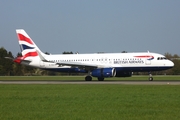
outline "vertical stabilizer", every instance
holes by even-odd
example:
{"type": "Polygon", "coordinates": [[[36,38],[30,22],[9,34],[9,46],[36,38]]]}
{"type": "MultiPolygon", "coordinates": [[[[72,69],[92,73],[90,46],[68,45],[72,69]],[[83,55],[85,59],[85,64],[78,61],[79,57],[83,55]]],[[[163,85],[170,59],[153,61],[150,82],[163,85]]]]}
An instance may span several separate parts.
{"type": "Polygon", "coordinates": [[[18,38],[20,47],[22,54],[22,55],[24,59],[28,57],[34,57],[38,56],[38,54],[37,49],[42,55],[43,53],[41,51],[29,36],[23,29],[17,29],[16,31],[18,38]]]}

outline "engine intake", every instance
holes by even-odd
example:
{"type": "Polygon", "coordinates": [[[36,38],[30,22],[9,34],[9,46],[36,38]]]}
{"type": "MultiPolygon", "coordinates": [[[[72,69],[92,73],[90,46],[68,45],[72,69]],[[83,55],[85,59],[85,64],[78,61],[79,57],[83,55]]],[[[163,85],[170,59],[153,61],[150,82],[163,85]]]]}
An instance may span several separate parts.
{"type": "Polygon", "coordinates": [[[112,77],[116,76],[116,72],[115,68],[97,68],[99,69],[95,69],[91,72],[91,76],[101,78],[99,77],[104,77],[102,78],[107,77],[112,77]]]}

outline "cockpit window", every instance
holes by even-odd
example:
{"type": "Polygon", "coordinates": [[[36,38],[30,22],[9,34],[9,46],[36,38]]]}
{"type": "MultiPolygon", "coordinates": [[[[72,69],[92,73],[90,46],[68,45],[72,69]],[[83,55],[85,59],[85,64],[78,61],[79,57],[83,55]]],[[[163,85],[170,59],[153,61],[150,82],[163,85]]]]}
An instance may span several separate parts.
{"type": "Polygon", "coordinates": [[[158,57],[157,60],[167,60],[167,58],[165,57],[158,57]]]}

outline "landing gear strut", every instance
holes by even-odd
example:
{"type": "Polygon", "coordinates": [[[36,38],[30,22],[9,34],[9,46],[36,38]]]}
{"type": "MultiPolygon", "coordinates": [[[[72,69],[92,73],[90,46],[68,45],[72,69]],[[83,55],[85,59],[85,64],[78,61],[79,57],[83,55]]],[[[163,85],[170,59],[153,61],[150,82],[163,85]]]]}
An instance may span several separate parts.
{"type": "Polygon", "coordinates": [[[151,73],[149,71],[149,81],[153,81],[153,78],[151,73]]]}
{"type": "Polygon", "coordinates": [[[88,74],[85,78],[85,81],[92,81],[92,78],[90,74],[90,70],[89,69],[88,74]]]}

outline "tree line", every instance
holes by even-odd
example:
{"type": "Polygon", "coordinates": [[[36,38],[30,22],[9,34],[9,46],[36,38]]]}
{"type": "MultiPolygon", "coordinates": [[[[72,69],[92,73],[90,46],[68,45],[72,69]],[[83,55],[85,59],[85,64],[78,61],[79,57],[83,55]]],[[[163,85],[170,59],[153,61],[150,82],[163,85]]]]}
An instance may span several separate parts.
{"type": "MultiPolygon", "coordinates": [[[[18,76],[35,75],[83,75],[80,73],[73,74],[71,73],[64,73],[49,71],[42,70],[40,69],[27,66],[19,64],[16,63],[9,59],[4,58],[7,57],[14,58],[14,57],[11,52],[6,50],[5,48],[1,47],[0,50],[0,76],[18,76]]],[[[152,74],[157,75],[165,75],[163,74],[170,75],[180,75],[180,56],[179,56],[176,54],[172,55],[169,53],[165,53],[166,58],[167,58],[173,61],[175,65],[173,68],[168,70],[162,71],[153,72],[152,74]]],[[[132,74],[144,75],[142,74],[149,74],[147,73],[140,72],[136,72],[132,74]]],[[[66,52],[66,51],[62,53],[65,54],[73,54],[73,52],[66,52]]],[[[19,56],[21,56],[21,53],[17,53],[16,57],[19,56]]],[[[47,51],[46,54],[48,54],[47,51]]]]}

